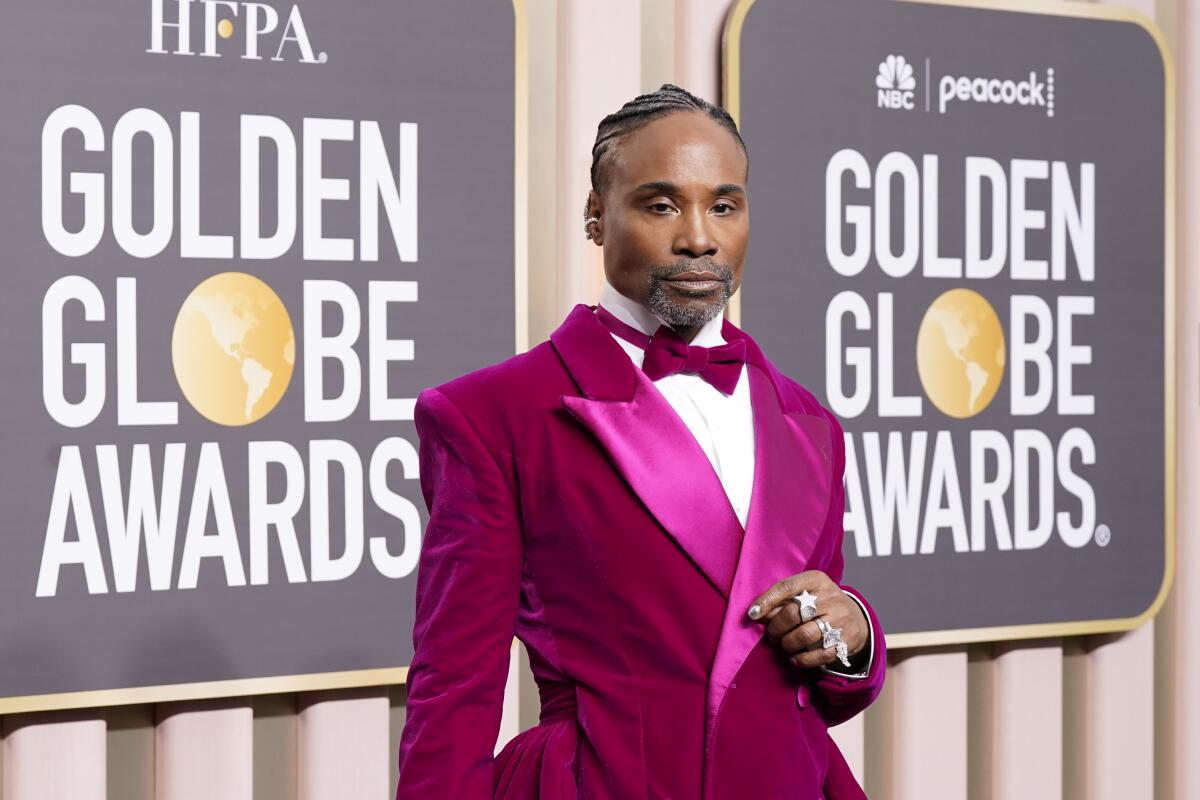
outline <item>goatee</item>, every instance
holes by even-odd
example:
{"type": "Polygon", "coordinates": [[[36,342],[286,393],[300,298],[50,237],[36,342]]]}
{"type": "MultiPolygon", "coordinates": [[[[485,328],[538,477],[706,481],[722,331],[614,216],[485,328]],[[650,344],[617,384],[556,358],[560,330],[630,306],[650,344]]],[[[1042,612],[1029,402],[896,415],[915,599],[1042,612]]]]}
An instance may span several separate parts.
{"type": "Polygon", "coordinates": [[[703,325],[722,313],[733,293],[733,272],[727,265],[716,263],[706,259],[656,266],[650,270],[647,303],[650,310],[674,328],[691,328],[703,325]],[[689,271],[702,272],[712,272],[721,283],[713,289],[693,293],[683,292],[699,299],[716,295],[716,301],[701,305],[681,303],[678,298],[678,288],[671,289],[664,283],[675,275],[689,271]]]}

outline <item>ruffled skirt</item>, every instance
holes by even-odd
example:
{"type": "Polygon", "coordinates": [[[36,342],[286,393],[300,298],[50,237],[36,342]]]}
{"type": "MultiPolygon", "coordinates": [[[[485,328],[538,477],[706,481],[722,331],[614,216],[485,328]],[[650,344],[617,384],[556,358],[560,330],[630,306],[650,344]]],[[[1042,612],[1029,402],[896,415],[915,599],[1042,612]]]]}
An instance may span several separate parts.
{"type": "Polygon", "coordinates": [[[579,739],[578,724],[573,715],[546,720],[511,739],[495,759],[495,775],[494,800],[577,800],[576,767],[579,739]]]}

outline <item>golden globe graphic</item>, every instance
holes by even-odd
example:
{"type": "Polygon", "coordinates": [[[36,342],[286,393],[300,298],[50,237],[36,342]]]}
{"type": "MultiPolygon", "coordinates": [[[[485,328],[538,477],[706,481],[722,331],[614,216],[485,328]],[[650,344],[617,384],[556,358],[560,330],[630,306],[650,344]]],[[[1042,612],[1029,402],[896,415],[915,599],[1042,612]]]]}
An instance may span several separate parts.
{"type": "Polygon", "coordinates": [[[943,414],[960,419],[975,416],[987,407],[999,389],[1005,365],[1005,340],[1000,320],[996,312],[983,296],[969,289],[956,288],[939,295],[926,311],[919,328],[916,350],[918,374],[926,395],[943,414]]]}
{"type": "Polygon", "coordinates": [[[246,425],[261,419],[275,407],[288,387],[295,362],[295,340],[291,320],[281,300],[268,285],[256,277],[240,272],[224,272],[210,277],[197,286],[183,302],[175,322],[172,339],[172,360],[176,377],[183,394],[196,411],[213,422],[229,426],[246,425]]]}

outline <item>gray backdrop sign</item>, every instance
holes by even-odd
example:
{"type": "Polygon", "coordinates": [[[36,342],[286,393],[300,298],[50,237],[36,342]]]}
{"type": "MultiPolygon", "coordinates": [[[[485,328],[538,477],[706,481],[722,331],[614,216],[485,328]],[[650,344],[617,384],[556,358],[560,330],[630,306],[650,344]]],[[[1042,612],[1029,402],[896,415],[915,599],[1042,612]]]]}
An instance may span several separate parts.
{"type": "Polygon", "coordinates": [[[514,7],[508,2],[386,0],[217,3],[125,0],[117,3],[13,6],[0,36],[6,67],[0,79],[0,195],[7,287],[0,300],[4,448],[0,489],[0,706],[3,710],[395,681],[410,660],[415,570],[426,514],[419,487],[412,403],[421,389],[512,354],[517,346],[514,238],[514,7]]]}
{"type": "Polygon", "coordinates": [[[869,593],[896,645],[982,640],[1128,629],[1156,611],[1168,589],[1173,535],[1168,509],[1173,485],[1170,273],[1166,258],[1169,63],[1153,28],[1121,13],[1053,6],[1057,14],[882,0],[760,0],[735,10],[727,65],[740,79],[728,88],[750,150],[754,229],[740,319],[782,369],[816,392],[844,423],[846,450],[846,580],[869,593]]]}

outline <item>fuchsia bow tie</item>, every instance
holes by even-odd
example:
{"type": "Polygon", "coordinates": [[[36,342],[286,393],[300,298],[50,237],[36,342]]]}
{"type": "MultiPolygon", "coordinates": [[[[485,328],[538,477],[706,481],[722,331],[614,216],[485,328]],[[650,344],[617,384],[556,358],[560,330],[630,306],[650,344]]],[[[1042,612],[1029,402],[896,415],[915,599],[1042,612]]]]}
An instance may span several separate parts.
{"type": "Polygon", "coordinates": [[[596,305],[596,313],[601,322],[614,334],[646,350],[642,369],[652,381],[677,373],[695,374],[725,394],[730,395],[736,389],[746,357],[745,342],[739,339],[711,348],[691,345],[669,326],[660,325],[653,336],[649,336],[621,321],[601,306],[596,305]]]}

